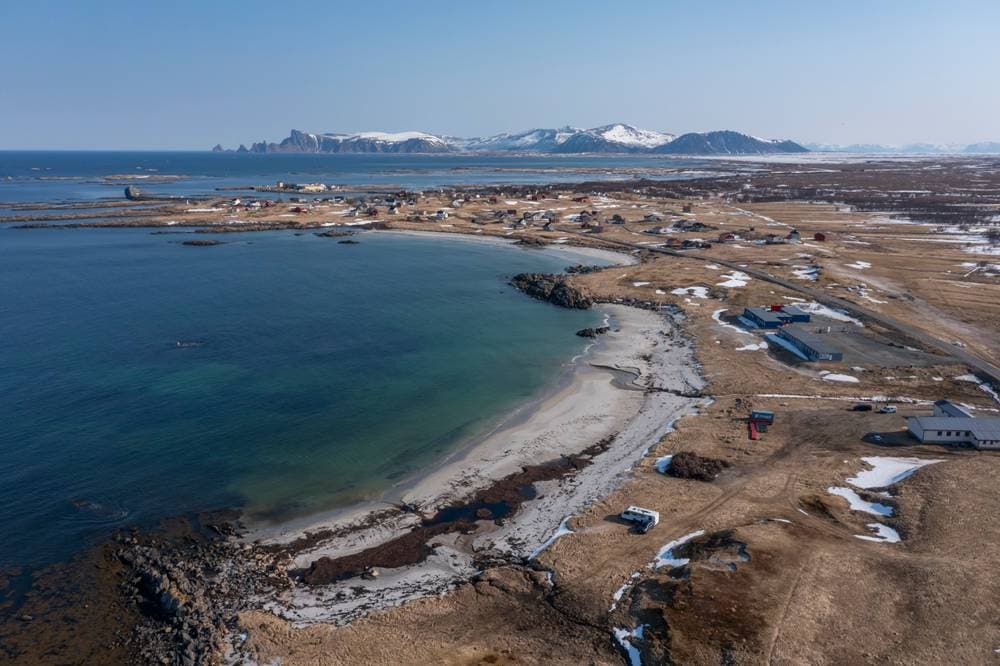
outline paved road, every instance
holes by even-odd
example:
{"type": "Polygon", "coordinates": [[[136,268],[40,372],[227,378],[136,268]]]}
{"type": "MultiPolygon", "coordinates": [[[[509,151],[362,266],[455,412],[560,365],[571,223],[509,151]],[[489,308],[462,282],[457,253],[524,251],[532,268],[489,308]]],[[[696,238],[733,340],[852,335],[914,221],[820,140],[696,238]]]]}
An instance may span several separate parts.
{"type": "Polygon", "coordinates": [[[964,349],[930,335],[924,331],[896,319],[844,299],[833,296],[821,289],[793,282],[771,274],[761,269],[744,267],[735,262],[662,248],[654,248],[606,238],[598,239],[588,234],[578,234],[592,241],[598,240],[603,243],[699,261],[709,261],[741,271],[755,278],[775,284],[805,295],[822,304],[847,311],[859,318],[875,322],[904,334],[930,348],[935,349],[966,364],[985,380],[1000,388],[1000,368],[964,349]]]}

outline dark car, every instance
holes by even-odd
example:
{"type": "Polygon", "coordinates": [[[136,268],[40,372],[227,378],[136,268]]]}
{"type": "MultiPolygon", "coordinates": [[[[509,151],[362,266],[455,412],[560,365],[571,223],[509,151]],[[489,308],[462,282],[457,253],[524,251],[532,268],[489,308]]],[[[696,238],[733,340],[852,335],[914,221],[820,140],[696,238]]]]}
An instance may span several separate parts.
{"type": "Polygon", "coordinates": [[[871,404],[859,403],[854,405],[850,410],[858,412],[871,411],[873,409],[871,404]]]}

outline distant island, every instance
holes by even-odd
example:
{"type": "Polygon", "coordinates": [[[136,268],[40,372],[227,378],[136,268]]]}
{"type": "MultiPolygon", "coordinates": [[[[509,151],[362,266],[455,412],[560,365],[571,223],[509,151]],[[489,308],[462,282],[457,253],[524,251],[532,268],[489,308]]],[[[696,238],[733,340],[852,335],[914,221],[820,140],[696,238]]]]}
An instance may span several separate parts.
{"type": "MultiPolygon", "coordinates": [[[[754,155],[809,152],[807,148],[791,140],[764,139],[729,130],[683,134],[679,135],[637,128],[621,122],[589,129],[566,127],[551,129],[535,129],[513,134],[505,133],[487,137],[463,138],[437,135],[417,131],[394,133],[379,132],[341,133],[310,133],[292,129],[289,136],[277,143],[262,141],[251,144],[249,148],[242,144],[235,152],[266,153],[445,153],[477,152],[573,154],[595,153],[618,154],[727,155],[754,155]]],[[[215,145],[213,152],[229,152],[220,145],[215,145]]]]}

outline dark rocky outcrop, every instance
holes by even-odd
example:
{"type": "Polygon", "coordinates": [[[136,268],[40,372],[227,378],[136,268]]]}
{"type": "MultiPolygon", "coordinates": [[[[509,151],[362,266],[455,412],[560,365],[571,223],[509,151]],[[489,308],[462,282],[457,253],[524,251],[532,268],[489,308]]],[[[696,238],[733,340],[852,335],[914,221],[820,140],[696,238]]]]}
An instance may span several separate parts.
{"type": "Polygon", "coordinates": [[[513,277],[509,283],[532,298],[549,302],[557,306],[574,309],[589,309],[593,304],[590,298],[585,294],[571,285],[567,284],[562,276],[550,274],[528,273],[522,273],[513,277]]]}
{"type": "Polygon", "coordinates": [[[605,266],[600,266],[576,264],[577,265],[566,267],[565,272],[569,274],[587,274],[601,271],[605,269],[605,266]]]}
{"type": "Polygon", "coordinates": [[[707,482],[713,481],[723,470],[731,465],[723,460],[704,457],[688,452],[681,452],[673,455],[666,473],[677,478],[692,479],[707,482]]]}
{"type": "Polygon", "coordinates": [[[133,185],[129,185],[125,188],[124,192],[126,199],[134,201],[143,199],[143,195],[139,188],[133,185]]]}
{"type": "Polygon", "coordinates": [[[582,329],[576,332],[577,336],[589,338],[595,338],[600,335],[602,335],[610,331],[610,327],[604,326],[603,327],[582,329]]]}
{"type": "Polygon", "coordinates": [[[213,246],[222,244],[223,242],[218,240],[210,239],[194,239],[190,240],[186,240],[182,242],[182,245],[191,246],[213,246]]]}

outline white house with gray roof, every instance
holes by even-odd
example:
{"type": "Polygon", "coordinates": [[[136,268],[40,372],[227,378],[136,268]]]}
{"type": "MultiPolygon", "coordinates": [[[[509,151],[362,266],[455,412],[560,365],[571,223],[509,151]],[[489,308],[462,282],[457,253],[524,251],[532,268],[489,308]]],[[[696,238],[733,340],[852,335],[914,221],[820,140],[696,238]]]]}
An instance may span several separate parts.
{"type": "Polygon", "coordinates": [[[946,400],[940,400],[934,403],[933,415],[906,417],[908,431],[922,443],[934,443],[964,445],[970,445],[979,450],[1000,450],[1000,418],[996,417],[976,418],[967,410],[946,400]]]}

